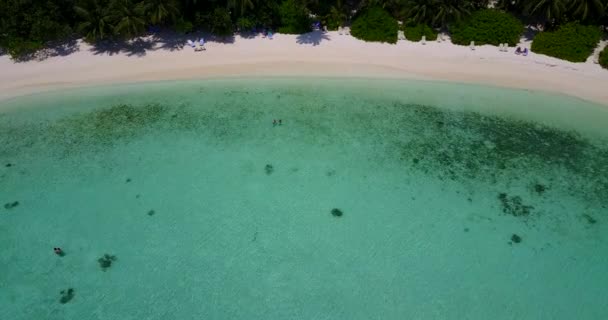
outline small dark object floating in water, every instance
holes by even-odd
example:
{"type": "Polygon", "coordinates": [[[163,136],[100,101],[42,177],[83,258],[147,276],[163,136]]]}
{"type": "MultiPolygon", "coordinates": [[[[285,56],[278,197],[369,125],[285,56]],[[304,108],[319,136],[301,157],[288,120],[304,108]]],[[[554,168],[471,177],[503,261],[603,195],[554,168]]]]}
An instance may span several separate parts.
{"type": "Polygon", "coordinates": [[[155,211],[153,210],[151,210],[147,212],[148,216],[153,216],[155,213],[155,211]]]}
{"type": "Polygon", "coordinates": [[[4,208],[8,210],[9,209],[11,209],[16,207],[20,204],[19,203],[18,201],[15,201],[11,203],[6,203],[4,206],[4,208]]]}
{"type": "Polygon", "coordinates": [[[65,251],[64,251],[60,248],[58,247],[56,247],[53,249],[55,254],[61,257],[65,256],[65,251]]]}
{"type": "Polygon", "coordinates": [[[331,214],[335,217],[340,217],[344,214],[343,213],[340,209],[336,208],[335,208],[331,210],[331,214]]]}
{"type": "Polygon", "coordinates": [[[538,195],[542,195],[548,188],[544,185],[539,183],[536,183],[534,186],[534,190],[538,195]]]}
{"type": "Polygon", "coordinates": [[[75,293],[73,288],[70,288],[66,290],[63,290],[60,292],[61,296],[60,300],[59,300],[61,304],[65,304],[71,301],[74,297],[75,293]]]}
{"type": "Polygon", "coordinates": [[[10,163],[8,163],[4,166],[6,167],[10,167],[13,165],[10,163]]]}
{"type": "Polygon", "coordinates": [[[596,224],[597,222],[597,220],[591,216],[587,214],[583,214],[583,216],[587,221],[590,224],[596,224]]]}
{"type": "Polygon", "coordinates": [[[269,175],[273,173],[274,172],[274,168],[271,164],[267,164],[265,167],[265,171],[267,175],[269,175]]]}
{"type": "Polygon", "coordinates": [[[126,183],[128,183],[132,181],[130,180],[132,179],[128,178],[126,179],[126,183]]]}
{"type": "Polygon", "coordinates": [[[519,235],[515,234],[513,234],[511,238],[511,241],[514,243],[519,243],[523,240],[522,239],[519,235]]]}
{"type": "Polygon", "coordinates": [[[104,254],[104,256],[98,259],[98,262],[103,271],[111,267],[113,262],[116,261],[116,257],[114,255],[104,254]]]}

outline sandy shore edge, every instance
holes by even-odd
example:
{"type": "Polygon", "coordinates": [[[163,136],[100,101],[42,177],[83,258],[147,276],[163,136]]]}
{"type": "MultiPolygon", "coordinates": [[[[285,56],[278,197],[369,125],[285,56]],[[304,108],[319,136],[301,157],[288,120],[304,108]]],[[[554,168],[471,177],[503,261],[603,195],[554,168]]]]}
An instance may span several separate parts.
{"type": "MultiPolygon", "coordinates": [[[[495,46],[481,46],[474,50],[449,43],[429,42],[425,45],[402,40],[396,45],[363,42],[351,37],[329,32],[310,36],[303,40],[302,36],[276,35],[274,39],[236,37],[233,43],[208,42],[206,52],[196,52],[189,47],[177,48],[173,50],[161,49],[163,43],[152,43],[147,50],[135,54],[128,52],[107,53],[101,52],[81,41],[78,45],[78,51],[66,56],[51,57],[43,60],[15,63],[6,56],[0,57],[0,101],[46,91],[109,84],[167,80],[177,80],[242,77],[328,77],[437,80],[560,93],[591,101],[608,106],[608,91],[604,88],[608,80],[608,71],[590,61],[586,63],[573,63],[533,53],[526,57],[516,55],[511,52],[500,52],[495,46]]],[[[530,46],[525,41],[522,46],[530,46]]]]}

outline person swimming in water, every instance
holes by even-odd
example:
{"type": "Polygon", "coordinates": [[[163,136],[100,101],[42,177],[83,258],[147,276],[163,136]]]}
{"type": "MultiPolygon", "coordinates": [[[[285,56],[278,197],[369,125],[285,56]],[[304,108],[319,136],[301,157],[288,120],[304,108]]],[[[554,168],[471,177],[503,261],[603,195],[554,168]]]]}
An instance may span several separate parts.
{"type": "Polygon", "coordinates": [[[59,256],[64,256],[65,254],[65,253],[61,248],[57,247],[56,247],[54,248],[53,249],[55,254],[59,256]]]}

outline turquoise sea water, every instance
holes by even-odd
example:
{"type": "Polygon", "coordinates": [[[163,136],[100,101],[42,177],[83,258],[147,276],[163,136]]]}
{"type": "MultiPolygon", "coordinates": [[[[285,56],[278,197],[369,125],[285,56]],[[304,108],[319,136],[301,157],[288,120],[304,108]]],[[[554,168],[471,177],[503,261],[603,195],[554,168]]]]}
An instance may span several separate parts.
{"type": "Polygon", "coordinates": [[[564,96],[457,84],[389,80],[293,79],[252,79],[156,83],[80,89],[34,95],[0,103],[0,319],[607,319],[608,307],[605,300],[608,283],[608,108],[564,96]],[[53,247],[62,247],[66,254],[62,258],[53,253],[53,247]],[[273,119],[282,119],[282,125],[272,126],[273,119]],[[343,215],[331,215],[338,208],[343,215]]]}

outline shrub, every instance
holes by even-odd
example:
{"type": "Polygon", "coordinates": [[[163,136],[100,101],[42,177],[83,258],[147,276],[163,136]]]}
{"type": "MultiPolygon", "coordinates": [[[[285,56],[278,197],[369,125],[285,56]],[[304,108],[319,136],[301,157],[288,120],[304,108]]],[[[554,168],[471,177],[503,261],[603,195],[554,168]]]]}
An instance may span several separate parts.
{"type": "Polygon", "coordinates": [[[524,30],[523,24],[516,18],[510,14],[495,10],[487,9],[475,12],[471,16],[464,20],[453,25],[450,29],[452,42],[461,45],[467,45],[472,41],[480,45],[487,44],[498,45],[501,43],[507,43],[510,45],[515,45],[519,42],[520,37],[524,30]]]}
{"type": "Polygon", "coordinates": [[[568,23],[560,27],[556,31],[550,32],[542,32],[535,36],[532,43],[531,50],[534,52],[574,62],[584,62],[590,56],[597,45],[601,37],[601,32],[597,26],[584,26],[577,23],[568,23]]]}
{"type": "Polygon", "coordinates": [[[281,5],[279,10],[281,19],[281,26],[278,31],[281,33],[292,34],[300,34],[309,32],[312,30],[311,25],[311,20],[309,17],[308,12],[305,6],[295,0],[285,0],[281,5]]]}
{"type": "Polygon", "coordinates": [[[242,18],[238,18],[236,24],[240,32],[249,31],[255,26],[253,20],[246,17],[240,17],[242,18]]]}
{"type": "Polygon", "coordinates": [[[345,23],[347,17],[342,8],[337,7],[333,5],[330,9],[329,13],[324,17],[323,25],[327,26],[328,30],[336,30],[345,23]]]}
{"type": "Polygon", "coordinates": [[[357,38],[366,41],[372,41],[393,43],[393,44],[397,42],[398,28],[398,23],[390,14],[380,7],[372,7],[363,11],[356,16],[351,28],[351,34],[357,38]]]}
{"type": "Polygon", "coordinates": [[[607,69],[608,69],[608,46],[607,46],[600,52],[599,59],[599,64],[603,67],[607,69]]]}
{"type": "Polygon", "coordinates": [[[193,29],[193,24],[189,21],[185,20],[184,18],[180,17],[174,22],[173,27],[173,28],[177,33],[184,34],[191,32],[193,29]]]}
{"type": "Polygon", "coordinates": [[[420,41],[422,38],[422,36],[426,36],[426,39],[432,41],[437,39],[437,32],[432,28],[424,24],[419,24],[415,25],[408,25],[404,27],[404,34],[406,38],[411,41],[420,41]]]}
{"type": "Polygon", "coordinates": [[[225,37],[229,36],[233,34],[233,26],[230,14],[227,9],[221,8],[216,8],[213,12],[210,17],[210,23],[211,31],[216,35],[221,37],[225,37]]]}
{"type": "Polygon", "coordinates": [[[37,41],[25,40],[18,38],[8,40],[7,46],[6,44],[6,49],[10,55],[14,59],[19,59],[34,53],[39,50],[43,48],[43,43],[37,41]]]}

